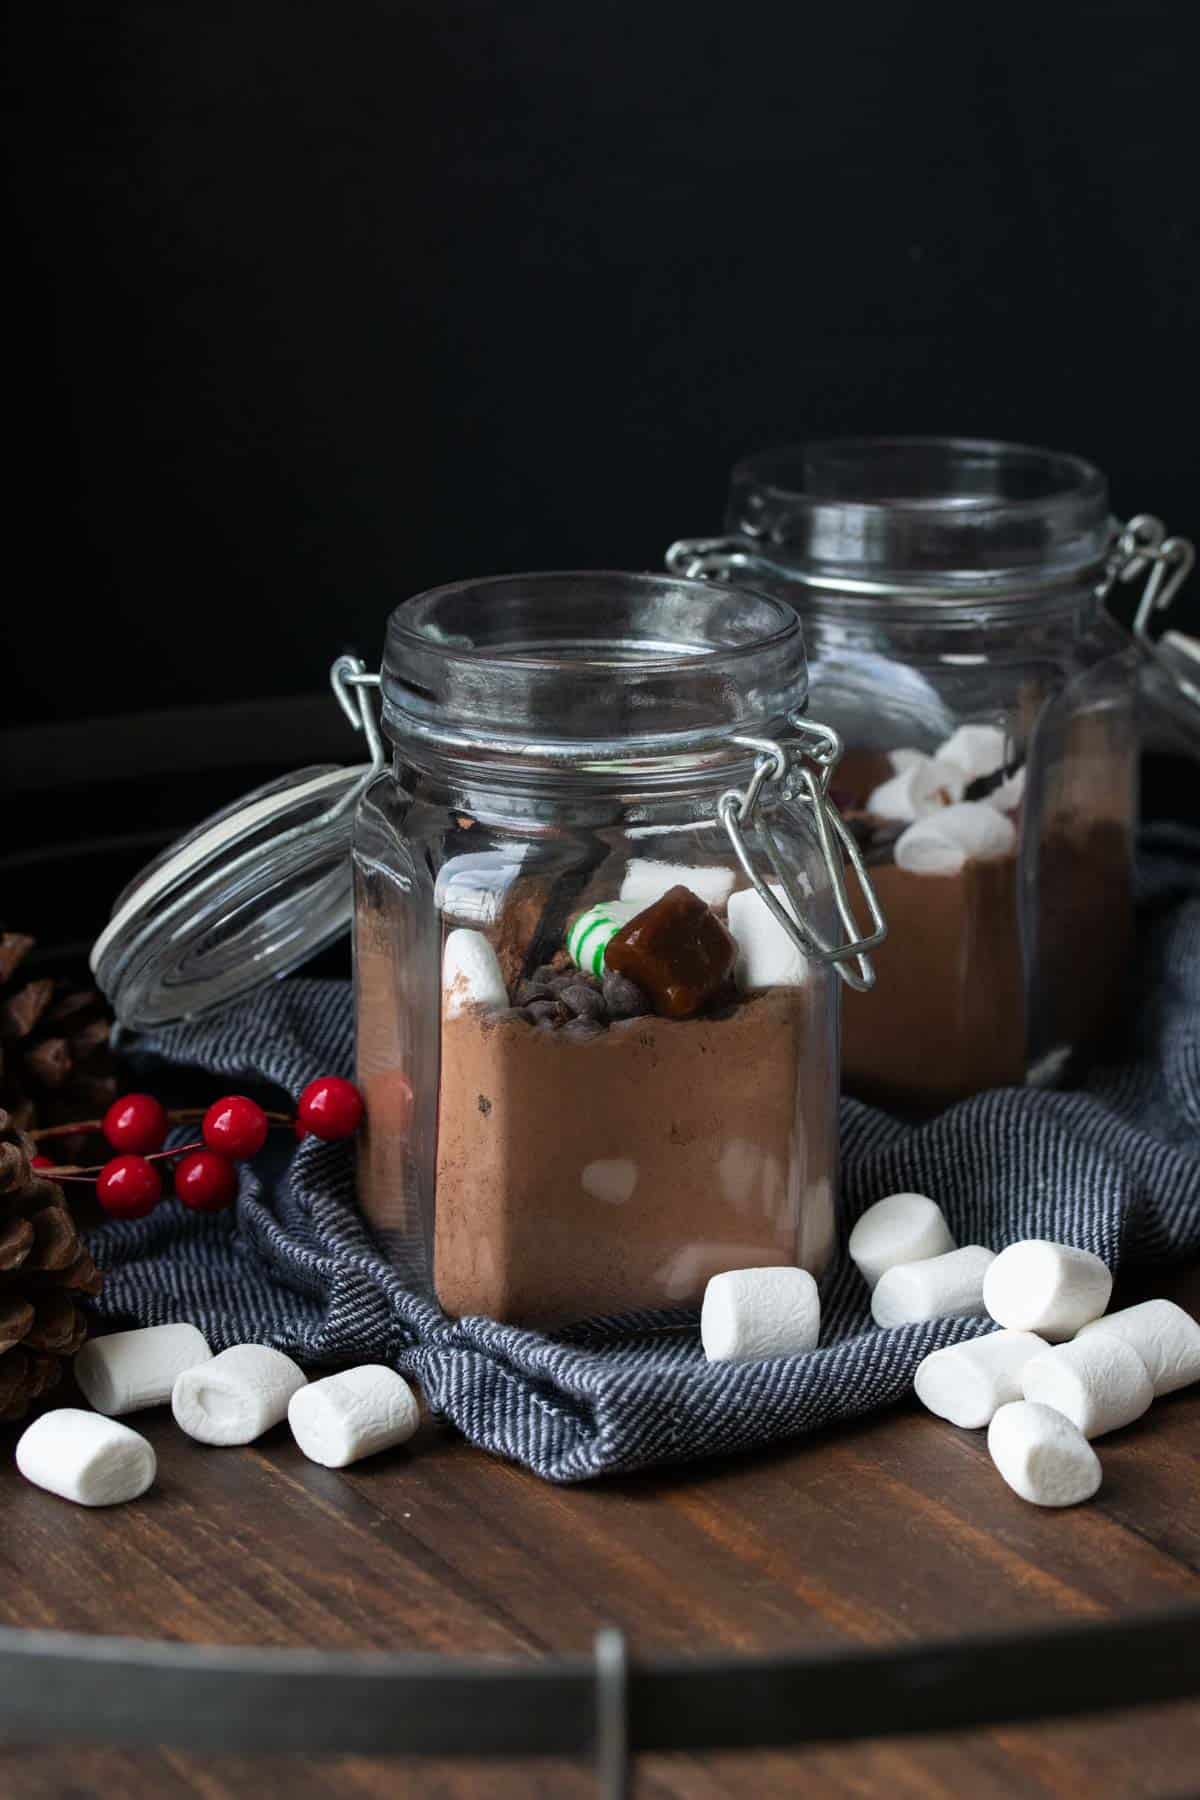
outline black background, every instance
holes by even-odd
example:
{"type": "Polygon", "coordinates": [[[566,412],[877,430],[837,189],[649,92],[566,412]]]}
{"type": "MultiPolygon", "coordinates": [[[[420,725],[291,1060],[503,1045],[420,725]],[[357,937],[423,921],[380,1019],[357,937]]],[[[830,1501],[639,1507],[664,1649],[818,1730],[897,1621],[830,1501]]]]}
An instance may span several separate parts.
{"type": "MultiPolygon", "coordinates": [[[[1173,529],[1200,535],[1196,443],[1195,81],[1183,5],[1001,6],[610,5],[554,0],[321,4],[260,0],[60,6],[29,0],[10,15],[9,440],[6,724],[317,689],[332,653],[351,643],[373,658],[390,604],[439,580],[529,566],[656,565],[673,536],[718,528],[731,460],[767,443],[838,431],[909,430],[1017,437],[1079,450],[1109,471],[1117,511],[1156,510],[1173,529]]],[[[1200,620],[1195,578],[1179,620],[1200,620]]]]}

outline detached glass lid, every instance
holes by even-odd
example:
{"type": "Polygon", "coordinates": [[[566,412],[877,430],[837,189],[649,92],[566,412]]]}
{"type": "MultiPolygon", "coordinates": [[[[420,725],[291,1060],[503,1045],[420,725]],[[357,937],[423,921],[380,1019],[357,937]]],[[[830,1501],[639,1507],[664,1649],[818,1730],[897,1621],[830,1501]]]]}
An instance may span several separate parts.
{"type": "Polygon", "coordinates": [[[349,930],[352,916],[351,841],[355,803],[385,759],[369,690],[377,681],[356,657],[341,657],[332,670],[333,689],[350,720],[365,731],[372,762],[347,768],[328,764],[307,767],[257,789],[206,820],[159,855],[117,898],[109,923],[94,944],[90,960],[93,975],[123,1024],[144,1029],[194,1018],[238,1000],[266,982],[289,973],[349,930]]]}

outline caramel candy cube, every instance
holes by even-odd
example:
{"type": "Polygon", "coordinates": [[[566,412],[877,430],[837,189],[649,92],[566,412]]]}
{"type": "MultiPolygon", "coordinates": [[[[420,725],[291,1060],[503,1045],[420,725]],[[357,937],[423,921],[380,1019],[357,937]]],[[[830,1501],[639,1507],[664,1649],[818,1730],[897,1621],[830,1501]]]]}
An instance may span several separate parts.
{"type": "Polygon", "coordinates": [[[694,1015],[720,994],[731,978],[736,954],[735,942],[710,908],[684,885],[677,885],[632,919],[610,940],[605,953],[606,967],[636,983],[648,996],[657,1015],[680,1020],[694,1015]]]}

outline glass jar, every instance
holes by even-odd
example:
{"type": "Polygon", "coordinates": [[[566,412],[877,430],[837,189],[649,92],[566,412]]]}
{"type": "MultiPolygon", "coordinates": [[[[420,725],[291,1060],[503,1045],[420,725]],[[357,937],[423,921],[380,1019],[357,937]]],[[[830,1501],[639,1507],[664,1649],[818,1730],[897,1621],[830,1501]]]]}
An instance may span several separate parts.
{"type": "Polygon", "coordinates": [[[1075,1051],[1094,1047],[1120,1018],[1131,965],[1131,852],[1136,809],[1135,650],[1102,604],[1114,581],[1151,568],[1157,606],[1185,570],[1158,528],[1116,536],[1103,475],[1080,458],[991,441],[904,439],[840,440],[753,456],[733,470],[725,537],[675,543],[666,560],[675,572],[741,581],[791,600],[805,622],[814,710],[840,733],[848,749],[837,778],[838,801],[854,826],[893,934],[878,954],[878,988],[868,1009],[848,995],[843,1027],[844,1078],[851,1091],[887,1102],[930,1107],[994,1086],[1056,1078],[1075,1051]]]}
{"type": "Polygon", "coordinates": [[[442,588],[399,605],[389,620],[382,676],[383,725],[395,755],[361,796],[354,831],[357,1064],[368,1117],[360,1158],[359,1200],[381,1237],[402,1248],[420,1228],[431,1253],[433,1287],[445,1311],[549,1327],[584,1316],[696,1304],[710,1275],[733,1267],[798,1264],[820,1274],[834,1242],[839,972],[851,986],[871,980],[864,953],[882,934],[833,942],[849,911],[828,790],[838,745],[802,717],[807,689],[802,633],[793,609],[775,597],[664,577],[588,573],[515,576],[442,588]]]}

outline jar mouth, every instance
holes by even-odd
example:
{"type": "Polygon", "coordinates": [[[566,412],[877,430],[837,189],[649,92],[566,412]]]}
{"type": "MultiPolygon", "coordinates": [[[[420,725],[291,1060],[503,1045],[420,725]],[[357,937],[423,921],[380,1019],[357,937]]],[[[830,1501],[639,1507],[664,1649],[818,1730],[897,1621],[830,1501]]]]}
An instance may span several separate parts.
{"type": "Polygon", "coordinates": [[[962,591],[1051,586],[1102,564],[1113,535],[1107,484],[1100,470],[1075,454],[978,438],[884,437],[825,440],[758,453],[741,461],[733,471],[728,519],[730,529],[772,549],[797,580],[863,592],[887,588],[962,591]]]}
{"type": "Polygon", "coordinates": [[[676,756],[707,742],[768,731],[805,706],[807,667],[800,618],[786,600],[754,590],[654,574],[588,570],[530,572],[448,584],[397,605],[388,622],[382,674],[384,721],[390,736],[403,747],[422,743],[450,754],[477,752],[513,758],[524,766],[591,763],[628,756],[676,756]]]}

